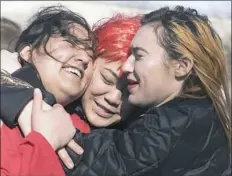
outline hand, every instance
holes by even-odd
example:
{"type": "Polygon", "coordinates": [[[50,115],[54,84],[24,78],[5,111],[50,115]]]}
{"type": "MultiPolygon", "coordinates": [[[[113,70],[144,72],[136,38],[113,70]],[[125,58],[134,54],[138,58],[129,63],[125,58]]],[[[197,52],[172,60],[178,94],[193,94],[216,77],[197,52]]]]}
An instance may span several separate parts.
{"type": "MultiPolygon", "coordinates": [[[[31,100],[24,108],[20,114],[18,119],[18,123],[21,130],[25,137],[26,136],[31,132],[31,124],[32,110],[33,100],[31,100]]],[[[43,105],[42,109],[45,110],[49,110],[53,108],[50,105],[43,101],[43,105]]]]}
{"type": "Polygon", "coordinates": [[[34,93],[34,97],[32,111],[31,125],[32,129],[33,130],[42,134],[47,140],[50,143],[54,150],[56,150],[66,145],[71,141],[74,136],[76,131],[72,122],[70,116],[64,109],[61,105],[57,104],[54,105],[52,109],[46,111],[42,110],[42,94],[40,90],[39,89],[35,89],[34,93]]]}
{"type": "MultiPolygon", "coordinates": [[[[25,137],[27,135],[31,132],[31,120],[33,100],[31,100],[25,107],[21,113],[18,120],[19,126],[25,137]]],[[[67,168],[72,169],[74,166],[74,164],[67,152],[65,148],[60,148],[57,153],[60,158],[67,167],[67,168]]],[[[81,155],[83,154],[83,149],[73,140],[72,140],[67,144],[67,148],[68,147],[76,153],[76,154],[81,155]]],[[[45,111],[46,110],[50,110],[53,108],[45,102],[43,100],[43,105],[42,109],[45,111]]]]}
{"type": "MultiPolygon", "coordinates": [[[[72,169],[74,166],[74,164],[68,153],[65,148],[62,148],[57,151],[59,152],[57,152],[60,158],[66,166],[67,168],[72,169]]],[[[82,155],[84,151],[74,140],[71,140],[68,144],[67,146],[77,154],[80,155],[82,155]]]]}
{"type": "Polygon", "coordinates": [[[18,60],[18,55],[15,51],[15,53],[12,53],[6,50],[1,50],[1,69],[5,70],[10,73],[10,74],[14,72],[22,67],[18,60]]]}

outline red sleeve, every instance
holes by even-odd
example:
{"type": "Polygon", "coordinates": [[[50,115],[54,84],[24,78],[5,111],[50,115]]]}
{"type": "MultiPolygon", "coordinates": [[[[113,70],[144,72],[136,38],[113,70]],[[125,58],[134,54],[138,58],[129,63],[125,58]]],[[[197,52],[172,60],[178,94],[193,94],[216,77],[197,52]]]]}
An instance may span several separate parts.
{"type": "Polygon", "coordinates": [[[44,137],[40,134],[36,132],[31,132],[28,136],[27,135],[15,149],[13,146],[11,151],[11,146],[7,146],[13,141],[9,142],[1,141],[7,145],[2,145],[1,150],[1,176],[5,175],[29,176],[35,175],[48,176],[63,176],[65,175],[57,155],[51,146],[44,137]]]}
{"type": "Polygon", "coordinates": [[[71,117],[73,123],[76,129],[80,130],[81,133],[90,133],[91,130],[89,125],[76,114],[72,114],[71,117]]]}

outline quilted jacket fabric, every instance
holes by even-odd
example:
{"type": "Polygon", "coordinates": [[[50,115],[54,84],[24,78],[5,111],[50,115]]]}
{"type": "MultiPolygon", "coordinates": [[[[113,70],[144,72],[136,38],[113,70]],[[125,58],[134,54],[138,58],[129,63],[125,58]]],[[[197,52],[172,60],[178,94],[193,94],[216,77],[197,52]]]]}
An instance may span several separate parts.
{"type": "Polygon", "coordinates": [[[202,99],[189,99],[177,98],[160,107],[155,107],[151,108],[129,127],[123,131],[111,129],[96,129],[87,135],[79,133],[75,136],[76,141],[83,146],[85,150],[80,163],[71,171],[66,171],[66,175],[79,176],[156,176],[225,176],[230,175],[229,169],[230,165],[230,154],[226,137],[222,126],[212,106],[212,102],[208,98],[202,99]]]}

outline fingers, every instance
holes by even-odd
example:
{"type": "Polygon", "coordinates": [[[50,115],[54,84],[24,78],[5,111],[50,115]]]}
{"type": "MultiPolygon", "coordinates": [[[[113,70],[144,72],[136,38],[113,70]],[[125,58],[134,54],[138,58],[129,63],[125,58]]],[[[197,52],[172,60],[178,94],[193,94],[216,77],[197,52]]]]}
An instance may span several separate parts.
{"type": "Polygon", "coordinates": [[[63,148],[59,150],[58,153],[58,154],[60,158],[66,166],[67,168],[72,169],[74,166],[74,164],[70,157],[65,148],[63,148]]]}
{"type": "Polygon", "coordinates": [[[72,140],[68,143],[68,147],[73,150],[73,151],[79,155],[82,155],[84,151],[83,148],[79,145],[73,140],[72,140]]]}
{"type": "Polygon", "coordinates": [[[51,110],[52,108],[52,106],[51,106],[44,101],[43,100],[43,104],[42,109],[45,111],[51,110]]]}
{"type": "Polygon", "coordinates": [[[39,114],[42,108],[42,104],[43,102],[42,98],[42,94],[40,90],[41,89],[36,88],[34,91],[34,96],[32,110],[32,116],[36,114],[37,115],[39,114]]]}
{"type": "Polygon", "coordinates": [[[70,117],[70,114],[67,113],[63,106],[59,104],[57,104],[53,105],[53,108],[51,109],[55,110],[60,113],[61,116],[61,114],[68,118],[70,117]]]}
{"type": "Polygon", "coordinates": [[[56,104],[52,106],[55,108],[62,108],[63,110],[63,106],[59,104],[56,104]]]}
{"type": "Polygon", "coordinates": [[[27,136],[31,131],[32,117],[31,119],[32,110],[33,100],[31,100],[24,108],[21,112],[18,119],[18,123],[20,128],[24,135],[25,136],[27,136]]]}
{"type": "Polygon", "coordinates": [[[53,107],[53,109],[56,109],[63,113],[68,114],[65,110],[63,106],[59,104],[54,104],[53,107]]]}

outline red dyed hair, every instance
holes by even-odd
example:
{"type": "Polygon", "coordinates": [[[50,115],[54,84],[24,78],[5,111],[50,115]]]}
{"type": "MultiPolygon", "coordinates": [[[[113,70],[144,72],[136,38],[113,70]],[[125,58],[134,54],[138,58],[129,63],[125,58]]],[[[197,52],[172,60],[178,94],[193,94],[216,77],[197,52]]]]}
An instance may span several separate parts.
{"type": "Polygon", "coordinates": [[[133,38],[138,30],[140,26],[140,21],[142,17],[142,15],[138,15],[133,17],[126,16],[122,14],[117,14],[117,15],[102,23],[102,19],[93,26],[93,30],[97,37],[98,41],[97,47],[95,52],[95,56],[96,58],[100,56],[104,58],[106,61],[110,62],[121,61],[122,64],[126,61],[130,54],[130,44],[133,38]]]}

